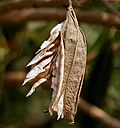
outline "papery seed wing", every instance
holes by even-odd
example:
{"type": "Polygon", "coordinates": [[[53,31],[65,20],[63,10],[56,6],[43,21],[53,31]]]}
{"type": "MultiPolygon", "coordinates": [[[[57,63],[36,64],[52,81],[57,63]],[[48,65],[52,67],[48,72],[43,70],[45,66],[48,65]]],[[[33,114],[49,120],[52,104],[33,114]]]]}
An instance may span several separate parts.
{"type": "Polygon", "coordinates": [[[63,25],[63,21],[62,23],[58,24],[51,30],[50,35],[52,35],[56,33],[58,34],[57,37],[59,35],[59,31],[60,32],[63,25]]]}
{"type": "Polygon", "coordinates": [[[52,44],[50,43],[54,43],[54,42],[57,38],[59,34],[59,32],[60,32],[63,25],[63,21],[62,23],[58,24],[51,30],[49,39],[48,40],[43,42],[43,43],[40,47],[40,48],[36,53],[36,54],[40,52],[40,51],[44,49],[46,52],[45,48],[47,48],[52,44]]]}
{"type": "Polygon", "coordinates": [[[50,44],[50,42],[48,41],[44,41],[40,47],[40,49],[34,54],[37,54],[42,50],[49,46],[50,44]]]}
{"type": "Polygon", "coordinates": [[[35,88],[39,86],[41,84],[47,80],[46,78],[42,78],[34,84],[31,89],[26,96],[27,97],[31,95],[35,90],[35,88]]]}
{"type": "Polygon", "coordinates": [[[23,83],[23,85],[27,83],[29,81],[35,79],[40,79],[40,81],[38,80],[39,81],[35,83],[28,94],[28,95],[32,94],[36,87],[40,84],[44,77],[46,80],[46,75],[45,77],[46,73],[48,78],[51,74],[51,69],[52,69],[51,67],[53,66],[51,66],[53,62],[55,57],[56,57],[56,52],[58,51],[59,43],[59,38],[58,40],[59,33],[62,27],[63,23],[61,23],[57,25],[51,30],[49,39],[46,41],[44,41],[40,48],[36,54],[37,54],[27,66],[29,66],[33,65],[31,71],[27,74],[26,78],[23,83]],[[50,74],[47,74],[48,73],[50,74]]]}
{"type": "Polygon", "coordinates": [[[52,83],[51,87],[53,90],[52,99],[51,103],[49,107],[49,112],[51,116],[53,112],[54,111],[57,111],[57,108],[56,108],[53,110],[51,107],[53,103],[56,96],[58,87],[59,75],[59,67],[60,57],[58,53],[57,54],[56,60],[52,66],[52,76],[53,74],[52,79],[52,83]]]}
{"type": "Polygon", "coordinates": [[[49,112],[52,113],[52,111],[56,111],[58,115],[58,119],[57,117],[58,120],[61,116],[63,118],[64,113],[63,112],[63,102],[64,98],[63,85],[64,68],[64,46],[61,32],[60,31],[60,35],[59,38],[60,36],[59,42],[60,40],[60,45],[58,49],[57,55],[59,56],[57,56],[56,65],[54,66],[55,68],[53,70],[53,74],[55,75],[52,79],[52,88],[54,89],[53,92],[52,100],[51,104],[49,108],[49,112]]]}
{"type": "Polygon", "coordinates": [[[39,62],[40,60],[41,62],[41,59],[47,56],[49,56],[53,54],[53,52],[45,52],[44,54],[40,54],[40,53],[35,56],[32,60],[32,61],[29,62],[27,66],[30,66],[39,62]]]}
{"type": "Polygon", "coordinates": [[[40,59],[44,56],[46,55],[44,54],[48,54],[47,50],[49,50],[52,44],[53,43],[54,43],[57,38],[62,27],[63,23],[61,23],[57,25],[51,30],[50,34],[50,38],[46,41],[44,41],[40,48],[36,53],[37,55],[33,58],[31,62],[29,62],[27,66],[30,66],[37,63],[39,60],[40,62],[40,59]]]}
{"type": "Polygon", "coordinates": [[[52,60],[53,56],[49,57],[44,60],[37,65],[31,69],[31,70],[27,75],[25,80],[24,81],[23,85],[27,83],[29,81],[33,79],[37,76],[38,76],[38,74],[42,73],[49,69],[51,67],[49,65],[52,60]],[[48,66],[47,67],[47,65],[48,65],[48,66]],[[44,68],[45,67],[47,68],[44,68]]]}

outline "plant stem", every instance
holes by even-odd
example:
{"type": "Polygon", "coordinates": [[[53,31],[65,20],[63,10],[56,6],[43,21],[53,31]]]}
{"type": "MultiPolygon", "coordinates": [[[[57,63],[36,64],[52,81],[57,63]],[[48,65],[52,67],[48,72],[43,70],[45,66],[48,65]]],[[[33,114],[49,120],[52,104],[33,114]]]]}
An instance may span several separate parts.
{"type": "Polygon", "coordinates": [[[69,6],[72,6],[72,0],[69,0],[69,6]]]}

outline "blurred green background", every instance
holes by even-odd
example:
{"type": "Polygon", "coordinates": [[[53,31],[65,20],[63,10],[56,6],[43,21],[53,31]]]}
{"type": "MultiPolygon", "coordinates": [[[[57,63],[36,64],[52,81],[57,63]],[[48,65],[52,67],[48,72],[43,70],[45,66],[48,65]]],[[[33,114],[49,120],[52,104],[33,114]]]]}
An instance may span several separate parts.
{"type": "MultiPolygon", "coordinates": [[[[43,21],[36,21],[19,24],[10,24],[12,25],[2,24],[0,26],[0,128],[73,128],[106,128],[105,125],[91,118],[86,114],[78,109],[78,112],[75,119],[75,126],[70,126],[65,119],[61,119],[58,121],[56,121],[56,113],[51,118],[48,113],[42,112],[47,109],[51,101],[52,89],[50,89],[50,85],[46,84],[40,87],[38,87],[33,95],[27,98],[25,97],[31,86],[31,83],[26,84],[24,87],[21,86],[26,74],[31,68],[26,67],[27,63],[34,57],[34,53],[38,50],[40,46],[43,41],[48,39],[50,30],[59,22],[55,21],[49,21],[51,22],[43,21]]],[[[88,49],[88,58],[85,78],[83,87],[81,97],[88,102],[99,107],[108,113],[115,118],[120,119],[120,29],[112,26],[108,27],[102,25],[83,23],[79,23],[84,32],[86,36],[88,49]]],[[[94,2],[85,8],[77,9],[84,11],[89,10],[101,12],[110,12],[101,2],[94,2]]],[[[113,7],[119,11],[120,9],[120,4],[112,4],[113,7]]]]}

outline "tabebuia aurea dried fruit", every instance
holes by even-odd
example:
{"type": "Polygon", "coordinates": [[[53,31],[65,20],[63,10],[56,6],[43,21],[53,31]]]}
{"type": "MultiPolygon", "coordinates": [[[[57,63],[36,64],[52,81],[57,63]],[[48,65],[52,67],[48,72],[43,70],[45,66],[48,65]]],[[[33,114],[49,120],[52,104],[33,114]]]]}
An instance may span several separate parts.
{"type": "Polygon", "coordinates": [[[74,118],[77,111],[77,108],[84,77],[86,64],[86,57],[87,51],[86,44],[86,40],[83,32],[79,26],[75,13],[72,6],[70,5],[66,14],[66,20],[59,24],[58,24],[51,30],[49,39],[46,41],[44,41],[40,48],[33,59],[27,66],[32,66],[32,68],[28,74],[27,75],[25,80],[24,81],[23,85],[30,81],[34,80],[35,82],[31,89],[28,93],[27,96],[29,96],[34,92],[36,87],[37,87],[44,82],[46,82],[52,75],[52,83],[51,87],[53,90],[52,99],[51,103],[49,107],[49,112],[52,116],[53,112],[57,112],[58,118],[56,119],[62,118],[65,116],[68,120],[70,124],[74,124],[74,118]]]}

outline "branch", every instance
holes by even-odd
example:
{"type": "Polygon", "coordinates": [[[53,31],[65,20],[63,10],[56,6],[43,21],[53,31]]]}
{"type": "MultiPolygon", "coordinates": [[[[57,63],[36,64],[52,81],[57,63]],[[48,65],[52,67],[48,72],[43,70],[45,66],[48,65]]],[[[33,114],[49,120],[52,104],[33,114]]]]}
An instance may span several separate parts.
{"type": "Polygon", "coordinates": [[[112,44],[112,48],[113,52],[120,51],[120,42],[118,41],[112,44]]]}
{"type": "MultiPolygon", "coordinates": [[[[88,103],[81,99],[79,105],[80,110],[81,110],[89,115],[90,117],[95,119],[96,120],[97,120],[105,125],[110,128],[120,128],[120,121],[112,117],[106,113],[106,112],[99,108],[95,106],[88,103]]],[[[26,72],[22,71],[18,72],[10,72],[6,73],[5,78],[4,88],[8,88],[15,87],[19,85],[22,85],[22,83],[26,75],[26,72]]],[[[34,123],[37,126],[41,125],[40,121],[37,122],[36,118],[35,121],[33,116],[33,120],[34,120],[32,124],[26,125],[27,124],[26,122],[19,124],[12,125],[15,127],[13,128],[21,128],[21,126],[27,126],[34,127],[34,123]]],[[[117,43],[113,43],[112,48],[113,51],[117,51],[120,50],[120,44],[118,41],[117,43]]],[[[48,83],[44,83],[43,88],[49,88],[50,83],[51,84],[49,80],[48,83]]],[[[95,59],[96,55],[95,57],[96,53],[93,58],[91,57],[93,59],[90,59],[90,54],[92,53],[89,53],[88,56],[88,62],[94,59],[95,59]]]]}
{"type": "MultiPolygon", "coordinates": [[[[53,21],[51,20],[63,21],[65,18],[66,10],[62,9],[61,10],[59,9],[54,9],[50,8],[48,9],[44,8],[40,9],[36,9],[32,8],[33,9],[26,9],[13,11],[5,14],[1,14],[0,19],[0,23],[3,24],[7,24],[20,23],[24,23],[30,21],[40,20],[53,21]]],[[[88,23],[97,24],[108,26],[113,26],[120,27],[120,17],[116,16],[106,13],[101,13],[89,12],[91,11],[87,12],[82,12],[76,11],[78,19],[80,22],[84,22],[88,23]]]]}
{"type": "MultiPolygon", "coordinates": [[[[12,10],[18,9],[29,8],[33,8],[48,7],[68,7],[69,5],[69,1],[67,0],[29,0],[29,2],[26,0],[21,0],[15,1],[17,0],[11,0],[13,1],[1,2],[0,7],[0,14],[11,11],[12,10]]],[[[88,4],[87,0],[81,2],[77,0],[73,0],[72,5],[75,7],[84,7],[88,5],[88,4]]]]}
{"type": "Polygon", "coordinates": [[[120,128],[120,120],[118,120],[113,117],[112,117],[104,111],[101,109],[95,106],[88,103],[82,99],[80,99],[79,106],[80,110],[81,110],[90,116],[90,117],[95,119],[96,120],[97,120],[105,125],[107,126],[105,127],[112,128],[120,128]]]}
{"type": "MultiPolygon", "coordinates": [[[[82,99],[81,98],[79,104],[78,108],[87,114],[92,118],[100,122],[106,126],[106,127],[111,128],[120,128],[120,122],[119,120],[112,117],[104,111],[101,109],[95,106],[88,103],[82,99]]],[[[24,128],[31,127],[29,128],[40,127],[45,127],[45,126],[47,127],[48,125],[46,126],[46,124],[52,124],[50,122],[56,121],[51,117],[46,121],[47,120],[40,120],[40,119],[39,115],[32,115],[28,117],[23,121],[19,123],[7,126],[8,127],[3,127],[6,128],[11,128],[9,127],[13,128],[11,127],[18,128],[22,128],[20,127],[24,128]]]]}
{"type": "Polygon", "coordinates": [[[120,14],[118,10],[113,7],[111,3],[110,3],[105,0],[101,0],[106,7],[107,8],[114,14],[120,17],[120,14]]]}
{"type": "Polygon", "coordinates": [[[120,1],[120,0],[105,0],[108,2],[118,3],[119,5],[120,1]]]}
{"type": "MultiPolygon", "coordinates": [[[[5,82],[4,85],[5,89],[7,86],[7,88],[16,87],[16,85],[22,84],[23,81],[27,73],[23,71],[18,71],[20,72],[17,71],[15,72],[10,72],[6,73],[5,77],[5,81],[4,79],[5,82]]],[[[88,53],[87,62],[88,63],[94,60],[97,56],[96,52],[92,51],[93,52],[88,53]]],[[[120,51],[120,42],[115,42],[117,43],[113,43],[112,48],[113,52],[120,51]]]]}
{"type": "MultiPolygon", "coordinates": [[[[27,74],[25,71],[10,71],[12,72],[8,72],[5,74],[4,83],[4,87],[3,85],[4,89],[8,89],[15,88],[18,86],[22,85],[23,82],[27,74]]],[[[42,84],[43,86],[41,87],[46,89],[50,87],[48,86],[51,85],[51,81],[49,79],[47,82],[42,84]]]]}
{"type": "Polygon", "coordinates": [[[41,128],[46,128],[52,124],[50,123],[54,121],[52,117],[46,119],[45,117],[45,119],[41,119],[41,116],[39,115],[32,115],[34,114],[30,115],[21,121],[19,121],[19,122],[8,125],[5,126],[5,125],[2,127],[1,125],[1,128],[41,128]]]}
{"type": "Polygon", "coordinates": [[[22,86],[22,83],[27,73],[23,71],[18,71],[14,72],[16,71],[12,71],[5,74],[4,87],[5,88],[12,88],[20,85],[21,84],[22,86]]]}
{"type": "MultiPolygon", "coordinates": [[[[88,53],[87,59],[87,63],[89,63],[95,59],[96,59],[97,55],[96,51],[92,51],[88,53]]],[[[115,52],[120,51],[120,42],[116,42],[112,44],[112,51],[115,52]]]]}
{"type": "MultiPolygon", "coordinates": [[[[42,7],[60,7],[67,6],[69,5],[68,0],[29,0],[29,2],[26,0],[11,0],[13,1],[1,2],[0,5],[0,14],[2,14],[2,13],[17,9],[27,8],[30,7],[28,8],[33,7],[37,8],[42,7]]],[[[82,0],[84,1],[78,0],[73,0],[73,6],[76,7],[85,7],[89,5],[90,3],[91,5],[92,0],[82,0]]],[[[108,2],[120,3],[120,0],[104,0],[108,2]]],[[[100,1],[102,0],[98,0],[100,1]]]]}
{"type": "MultiPolygon", "coordinates": [[[[5,78],[4,82],[5,81],[4,85],[5,89],[6,87],[9,88],[13,87],[17,85],[22,84],[23,81],[27,73],[23,71],[18,71],[20,72],[17,71],[15,72],[10,72],[6,73],[5,78]]],[[[87,62],[88,63],[94,60],[97,56],[96,52],[92,51],[93,52],[88,53],[87,62]]],[[[112,48],[113,52],[120,51],[120,42],[115,42],[117,43],[113,43],[112,48]]]]}

